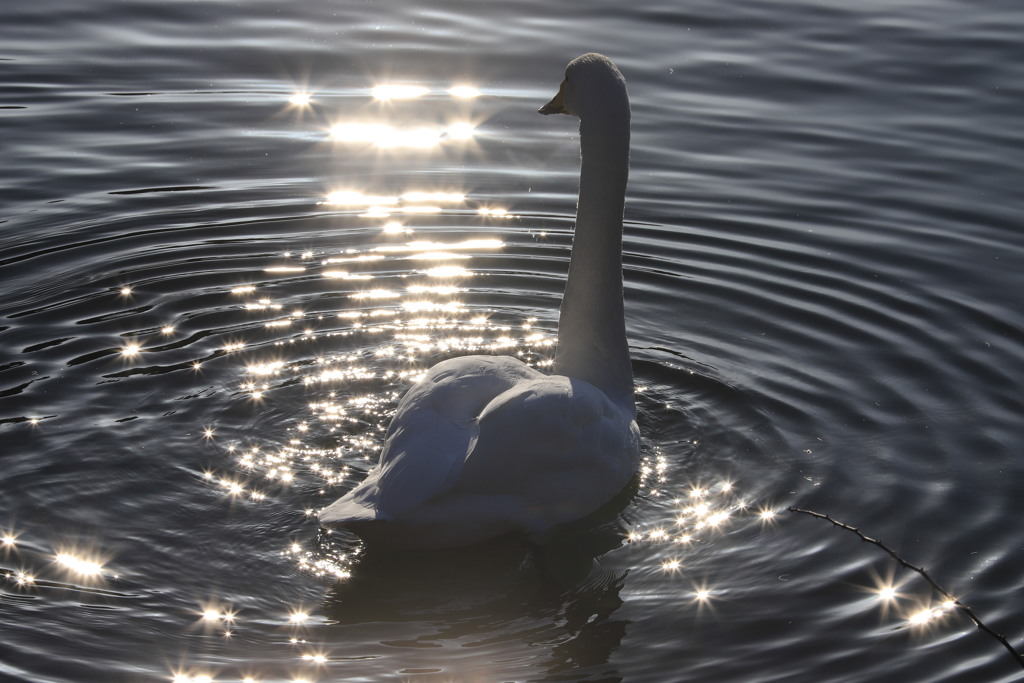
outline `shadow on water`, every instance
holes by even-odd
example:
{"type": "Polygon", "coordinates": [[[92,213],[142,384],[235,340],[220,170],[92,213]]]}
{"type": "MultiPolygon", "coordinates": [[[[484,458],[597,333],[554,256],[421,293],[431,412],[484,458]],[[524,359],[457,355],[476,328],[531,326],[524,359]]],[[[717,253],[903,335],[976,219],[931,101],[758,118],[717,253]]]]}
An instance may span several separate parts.
{"type": "Polygon", "coordinates": [[[584,522],[560,528],[539,544],[518,535],[508,535],[486,543],[466,548],[426,551],[378,551],[362,547],[350,579],[334,585],[325,598],[324,615],[339,627],[390,623],[381,644],[394,648],[441,648],[451,644],[488,653],[484,656],[510,663],[503,653],[528,646],[531,671],[547,671],[541,680],[612,681],[622,680],[609,661],[627,632],[628,620],[614,618],[623,601],[620,595],[629,571],[612,571],[602,566],[601,556],[623,545],[627,533],[618,515],[637,490],[634,485],[584,522]],[[537,668],[537,646],[548,650],[546,661],[537,668]],[[411,631],[416,635],[402,639],[393,636],[411,631]]]}

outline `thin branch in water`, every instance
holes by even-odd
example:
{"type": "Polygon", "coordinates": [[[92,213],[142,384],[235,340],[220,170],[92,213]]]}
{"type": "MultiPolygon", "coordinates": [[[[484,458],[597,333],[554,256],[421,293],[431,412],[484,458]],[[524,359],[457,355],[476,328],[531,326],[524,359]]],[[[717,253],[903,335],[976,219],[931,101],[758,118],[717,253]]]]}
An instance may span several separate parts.
{"type": "Polygon", "coordinates": [[[1013,656],[1019,665],[1024,669],[1024,656],[1013,647],[1004,636],[995,631],[982,622],[980,618],[966,605],[934,581],[924,568],[916,566],[908,562],[897,553],[882,542],[864,534],[857,528],[839,521],[826,514],[794,507],[787,507],[788,512],[798,513],[825,520],[829,522],[836,527],[850,531],[857,535],[861,540],[879,547],[903,567],[917,573],[925,579],[933,589],[970,618],[977,628],[998,640],[1013,656]]]}

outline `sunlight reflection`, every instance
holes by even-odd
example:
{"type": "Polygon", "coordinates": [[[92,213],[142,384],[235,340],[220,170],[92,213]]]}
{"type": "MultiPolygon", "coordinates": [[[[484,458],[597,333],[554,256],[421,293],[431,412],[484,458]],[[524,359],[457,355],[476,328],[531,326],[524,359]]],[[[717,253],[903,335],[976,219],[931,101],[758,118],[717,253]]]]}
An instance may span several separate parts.
{"type": "Polygon", "coordinates": [[[374,86],[371,91],[372,96],[377,100],[384,101],[396,99],[408,99],[417,98],[427,94],[431,91],[427,87],[412,85],[390,84],[374,86]]]}
{"type": "Polygon", "coordinates": [[[422,253],[457,250],[490,249],[498,249],[504,247],[504,242],[497,239],[469,239],[459,242],[447,243],[441,242],[421,241],[423,240],[409,242],[403,245],[384,245],[376,247],[373,251],[389,253],[416,252],[422,253]]]}
{"type": "Polygon", "coordinates": [[[388,124],[378,123],[350,122],[335,123],[329,130],[328,137],[337,142],[353,144],[370,144],[382,149],[400,148],[419,149],[428,149],[436,147],[446,141],[465,142],[472,140],[476,133],[476,127],[472,122],[460,121],[444,126],[422,126],[414,128],[399,128],[388,124]]]}
{"type": "Polygon", "coordinates": [[[322,276],[326,278],[333,279],[358,280],[368,280],[373,279],[373,275],[362,273],[351,273],[347,271],[335,270],[327,270],[322,272],[322,276]]]}
{"type": "Polygon", "coordinates": [[[472,123],[466,122],[459,122],[449,125],[445,130],[444,137],[447,139],[462,141],[467,141],[473,139],[476,134],[476,128],[472,123]]]}
{"type": "Polygon", "coordinates": [[[203,673],[191,674],[180,672],[172,672],[172,683],[214,683],[214,679],[212,675],[203,673]]]}
{"type": "Polygon", "coordinates": [[[932,620],[936,615],[935,611],[931,609],[924,609],[910,616],[907,621],[912,625],[919,625],[924,624],[932,620]]]}
{"type": "Polygon", "coordinates": [[[385,139],[393,133],[393,127],[385,124],[355,123],[341,123],[331,126],[329,133],[330,138],[341,142],[362,143],[373,143],[380,139],[385,139]]]}
{"type": "Polygon", "coordinates": [[[312,95],[305,92],[300,92],[292,95],[288,100],[289,103],[298,107],[305,107],[311,104],[312,95]]]}
{"type": "Polygon", "coordinates": [[[435,267],[424,271],[429,277],[440,278],[444,278],[467,277],[472,275],[472,271],[460,266],[448,265],[435,267]]]}
{"type": "Polygon", "coordinates": [[[879,588],[877,591],[878,598],[883,601],[888,602],[895,600],[897,598],[898,594],[895,587],[891,585],[887,585],[879,588]]]}
{"type": "Polygon", "coordinates": [[[407,291],[412,294],[423,294],[450,295],[466,291],[465,289],[452,285],[412,285],[407,287],[407,291]]]}
{"type": "Polygon", "coordinates": [[[399,197],[395,196],[379,195],[368,195],[359,191],[349,190],[340,190],[328,193],[326,197],[327,203],[335,205],[358,205],[362,206],[379,205],[390,205],[399,203],[399,197]]]}
{"type": "Polygon", "coordinates": [[[465,194],[458,192],[442,192],[412,191],[401,194],[402,201],[417,202],[432,202],[455,203],[460,203],[465,201],[465,194]]]}
{"type": "Polygon", "coordinates": [[[909,626],[922,626],[929,625],[946,615],[951,611],[956,608],[956,601],[947,599],[938,605],[934,606],[920,608],[906,617],[906,624],[909,626]]]}
{"type": "MultiPolygon", "coordinates": [[[[338,206],[365,207],[364,212],[358,215],[365,218],[389,218],[394,212],[410,215],[420,215],[442,213],[442,208],[436,205],[416,203],[430,201],[444,203],[461,203],[465,201],[465,194],[450,192],[408,192],[401,195],[372,195],[356,190],[347,189],[331,191],[325,196],[324,204],[338,206]]],[[[393,233],[410,232],[398,222],[389,222],[384,227],[385,232],[393,233]]]]}
{"type": "Polygon", "coordinates": [[[388,299],[399,298],[401,295],[397,292],[385,289],[373,289],[352,294],[350,297],[356,299],[388,299]]]}
{"type": "Polygon", "coordinates": [[[478,214],[491,217],[504,218],[510,217],[510,215],[506,209],[502,208],[494,208],[482,207],[478,209],[478,214]]]}
{"type": "Polygon", "coordinates": [[[411,129],[392,129],[388,135],[379,137],[373,141],[378,147],[385,148],[401,147],[426,149],[438,146],[444,135],[444,129],[423,127],[411,129]]]}
{"type": "Polygon", "coordinates": [[[249,302],[245,304],[245,308],[249,310],[263,310],[267,309],[278,310],[282,309],[283,305],[272,303],[270,299],[263,298],[255,302],[249,302]]]}
{"type": "Polygon", "coordinates": [[[326,663],[328,661],[328,657],[325,654],[317,652],[318,653],[307,653],[302,655],[302,659],[306,661],[310,661],[315,663],[322,664],[326,663]]]}
{"type": "Polygon", "coordinates": [[[449,88],[447,92],[454,97],[462,99],[470,99],[478,97],[482,94],[477,88],[467,85],[456,85],[449,88]]]}
{"type": "Polygon", "coordinates": [[[277,374],[285,365],[284,361],[269,361],[267,362],[248,365],[245,371],[251,374],[262,375],[270,375],[277,374]]]}
{"type": "Polygon", "coordinates": [[[100,575],[104,572],[101,564],[95,561],[78,557],[68,553],[58,553],[55,558],[58,563],[64,567],[80,575],[87,577],[92,577],[100,575]]]}
{"type": "Polygon", "coordinates": [[[302,266],[273,266],[264,269],[264,272],[269,273],[301,273],[307,269],[302,266]]]}
{"type": "Polygon", "coordinates": [[[334,257],[328,258],[323,261],[323,265],[342,263],[366,262],[383,260],[387,257],[377,254],[361,254],[361,255],[350,257],[334,257]]]}
{"type": "Polygon", "coordinates": [[[404,214],[409,214],[413,215],[418,214],[434,214],[439,213],[443,210],[439,206],[425,205],[413,205],[411,206],[404,206],[398,209],[398,211],[404,214]]]}
{"type": "Polygon", "coordinates": [[[411,254],[405,257],[410,260],[425,261],[441,261],[464,260],[469,260],[472,256],[465,254],[459,254],[452,252],[430,251],[411,254]]]}

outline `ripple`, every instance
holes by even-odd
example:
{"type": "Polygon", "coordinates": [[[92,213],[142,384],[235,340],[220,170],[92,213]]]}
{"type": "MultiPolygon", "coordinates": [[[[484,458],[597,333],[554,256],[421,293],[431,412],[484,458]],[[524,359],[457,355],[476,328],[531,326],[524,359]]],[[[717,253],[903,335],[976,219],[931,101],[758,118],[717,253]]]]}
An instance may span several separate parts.
{"type": "Polygon", "coordinates": [[[28,4],[11,10],[2,108],[6,128],[0,344],[12,355],[0,365],[0,425],[5,441],[0,528],[17,542],[0,545],[0,601],[8,612],[0,645],[5,674],[25,680],[387,678],[662,680],[668,670],[707,680],[1012,680],[1013,661],[956,614],[909,626],[935,596],[851,538],[774,512],[795,504],[847,519],[926,567],[1014,641],[1021,525],[1012,515],[1020,482],[1021,346],[1019,208],[1019,12],[1003,1],[980,12],[949,2],[893,7],[736,6],[726,15],[707,3],[680,8],[487,6],[461,13],[399,2],[384,16],[371,6],[250,7],[244,17],[221,8],[98,2],[88,7],[28,4]],[[432,362],[465,352],[516,353],[541,368],[550,362],[569,251],[578,162],[570,120],[540,123],[535,113],[571,51],[606,44],[610,34],[634,98],[632,180],[625,235],[626,297],[645,461],[633,496],[594,528],[545,549],[506,546],[392,563],[364,555],[351,540],[320,533],[309,512],[357,481],[372,466],[398,396],[432,362]],[[104,584],[71,576],[55,560],[65,543],[103,552],[104,584]],[[899,586],[894,604],[878,600],[879,581],[899,586]],[[417,87],[375,100],[375,86],[417,87]]]}

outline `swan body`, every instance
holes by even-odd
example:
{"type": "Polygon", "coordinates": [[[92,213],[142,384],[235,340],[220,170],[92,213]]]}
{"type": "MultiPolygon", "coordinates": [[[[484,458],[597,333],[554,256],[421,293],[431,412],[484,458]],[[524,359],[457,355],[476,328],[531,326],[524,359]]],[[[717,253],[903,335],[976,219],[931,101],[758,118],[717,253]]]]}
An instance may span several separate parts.
{"type": "Polygon", "coordinates": [[[439,362],[401,400],[386,436],[380,462],[357,487],[318,513],[322,526],[347,528],[371,543],[389,548],[463,546],[517,530],[537,538],[555,526],[587,516],[620,492],[636,474],[641,443],[635,419],[634,390],[624,323],[621,253],[623,206],[628,171],[629,106],[623,78],[613,63],[602,55],[588,54],[570,62],[559,93],[539,113],[566,113],[580,117],[582,167],[576,229],[568,277],[559,318],[559,340],[552,375],[545,374],[512,357],[466,356],[439,362]]]}

